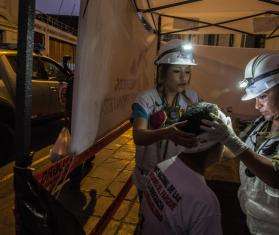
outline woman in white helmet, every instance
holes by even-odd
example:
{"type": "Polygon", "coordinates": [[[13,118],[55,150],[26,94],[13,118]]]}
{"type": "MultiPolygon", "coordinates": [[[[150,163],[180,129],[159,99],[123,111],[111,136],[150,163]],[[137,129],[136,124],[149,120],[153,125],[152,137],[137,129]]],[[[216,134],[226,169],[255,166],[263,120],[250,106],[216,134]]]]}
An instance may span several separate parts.
{"type": "Polygon", "coordinates": [[[182,114],[190,104],[197,103],[199,100],[197,93],[189,88],[191,73],[191,67],[196,65],[193,56],[191,47],[185,47],[185,42],[181,40],[173,40],[162,46],[155,63],[158,67],[157,80],[156,88],[144,92],[138,96],[132,106],[132,114],[131,121],[133,125],[133,135],[136,146],[136,164],[134,177],[136,186],[137,186],[140,199],[144,184],[144,178],[147,173],[160,162],[179,153],[181,146],[191,147],[196,144],[196,139],[177,129],[177,127],[185,124],[185,122],[176,124],[180,118],[182,114]]]}
{"type": "Polygon", "coordinates": [[[232,128],[227,125],[220,119],[216,122],[204,121],[202,128],[210,133],[212,138],[217,139],[228,147],[240,161],[240,173],[241,185],[239,189],[238,196],[242,210],[246,215],[248,228],[252,234],[263,235],[272,235],[279,234],[279,54],[263,54],[254,58],[247,64],[245,72],[245,78],[241,84],[245,89],[246,93],[242,98],[242,100],[256,99],[255,108],[259,110],[262,116],[256,120],[246,132],[241,139],[237,137],[232,128]]]}

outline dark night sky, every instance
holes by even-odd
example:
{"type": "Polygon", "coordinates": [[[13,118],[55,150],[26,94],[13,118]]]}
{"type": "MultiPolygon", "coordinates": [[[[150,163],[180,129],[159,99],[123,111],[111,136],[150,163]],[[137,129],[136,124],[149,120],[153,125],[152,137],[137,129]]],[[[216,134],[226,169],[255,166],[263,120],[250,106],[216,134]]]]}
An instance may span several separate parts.
{"type": "Polygon", "coordinates": [[[36,9],[41,11],[45,13],[55,14],[68,15],[79,15],[80,0],[36,0],[36,9]]]}

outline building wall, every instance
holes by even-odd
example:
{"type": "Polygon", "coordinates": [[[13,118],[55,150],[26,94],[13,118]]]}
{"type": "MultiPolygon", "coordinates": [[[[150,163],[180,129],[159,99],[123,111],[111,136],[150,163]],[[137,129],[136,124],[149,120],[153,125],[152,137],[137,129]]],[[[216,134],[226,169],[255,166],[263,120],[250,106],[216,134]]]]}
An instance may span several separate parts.
{"type": "Polygon", "coordinates": [[[18,0],[0,0],[0,29],[2,32],[2,36],[1,38],[2,42],[11,42],[13,43],[17,41],[17,24],[18,16],[17,18],[18,10],[18,0]]]}
{"type": "Polygon", "coordinates": [[[60,63],[62,63],[63,56],[68,55],[72,56],[71,64],[75,64],[77,38],[76,36],[69,33],[63,31],[47,24],[36,19],[35,24],[35,30],[40,36],[38,36],[38,40],[43,41],[45,49],[42,53],[43,54],[52,58],[60,63]],[[43,35],[44,39],[42,40],[40,39],[41,35],[43,35]]]}
{"type": "Polygon", "coordinates": [[[279,47],[279,37],[275,38],[267,40],[266,39],[265,46],[268,50],[269,49],[277,49],[278,51],[279,47]]]}
{"type": "MultiPolygon", "coordinates": [[[[40,43],[44,46],[45,50],[41,53],[52,58],[61,63],[64,55],[69,55],[73,58],[71,62],[73,65],[75,61],[77,38],[76,36],[57,28],[47,24],[35,18],[34,29],[35,32],[34,37],[34,43],[40,43]]],[[[9,43],[17,43],[17,39],[18,9],[18,0],[0,0],[0,42],[9,43]]]]}
{"type": "Polygon", "coordinates": [[[71,59],[70,63],[74,65],[75,64],[76,50],[76,45],[72,44],[59,40],[55,38],[50,37],[49,40],[49,57],[50,57],[59,62],[62,63],[63,59],[63,56],[69,55],[73,59],[71,59]]]}

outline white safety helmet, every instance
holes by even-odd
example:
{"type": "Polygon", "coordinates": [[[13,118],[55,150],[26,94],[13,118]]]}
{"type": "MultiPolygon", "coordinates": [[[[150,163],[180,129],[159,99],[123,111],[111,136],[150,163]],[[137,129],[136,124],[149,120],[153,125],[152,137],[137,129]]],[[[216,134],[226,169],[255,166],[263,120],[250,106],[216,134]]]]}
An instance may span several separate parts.
{"type": "Polygon", "coordinates": [[[176,39],[172,39],[174,40],[171,40],[165,44],[163,44],[161,48],[155,61],[154,60],[155,65],[166,64],[187,65],[197,65],[195,62],[193,55],[193,50],[192,45],[182,40],[176,39]]]}
{"type": "Polygon", "coordinates": [[[279,54],[263,54],[257,56],[251,60],[249,62],[246,67],[245,72],[245,79],[240,82],[240,87],[245,88],[246,94],[240,100],[249,100],[255,98],[276,85],[279,84],[279,54]]]}

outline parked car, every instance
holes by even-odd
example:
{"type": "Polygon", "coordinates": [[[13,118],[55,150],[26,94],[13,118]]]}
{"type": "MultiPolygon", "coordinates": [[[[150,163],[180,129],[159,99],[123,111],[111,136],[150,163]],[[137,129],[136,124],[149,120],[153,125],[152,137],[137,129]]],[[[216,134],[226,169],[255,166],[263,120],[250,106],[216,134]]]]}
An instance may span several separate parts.
{"type": "MultiPolygon", "coordinates": [[[[57,117],[61,117],[65,112],[67,83],[71,78],[71,74],[55,61],[50,58],[33,52],[32,93],[32,120],[36,120],[57,117]]],[[[15,103],[16,81],[16,76],[17,50],[8,48],[2,49],[0,43],[0,155],[8,154],[7,149],[13,148],[14,132],[14,125],[15,103]]]]}

